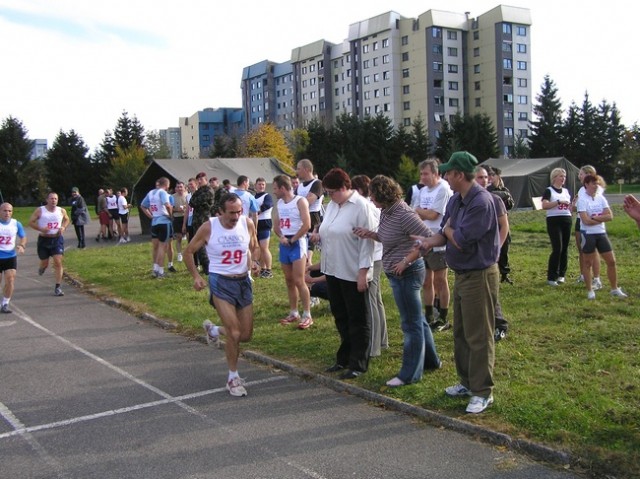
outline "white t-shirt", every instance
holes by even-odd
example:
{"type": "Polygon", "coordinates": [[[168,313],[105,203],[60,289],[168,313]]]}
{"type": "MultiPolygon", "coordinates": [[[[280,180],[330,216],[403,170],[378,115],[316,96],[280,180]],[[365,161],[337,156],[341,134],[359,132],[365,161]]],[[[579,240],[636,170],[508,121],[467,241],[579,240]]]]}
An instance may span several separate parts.
{"type": "MultiPolygon", "coordinates": [[[[446,209],[447,204],[453,193],[447,181],[441,178],[435,186],[431,188],[424,186],[419,190],[419,208],[428,209],[438,213],[438,217],[433,220],[423,219],[424,224],[431,229],[434,234],[439,232],[446,209]]],[[[432,248],[434,252],[446,251],[446,246],[432,248]]]]}
{"type": "Polygon", "coordinates": [[[124,215],[128,213],[128,209],[127,206],[128,204],[125,196],[124,195],[120,195],[117,202],[118,204],[118,212],[120,215],[124,215]]]}
{"type": "MultiPolygon", "coordinates": [[[[609,204],[604,195],[596,193],[594,197],[592,197],[586,194],[578,200],[577,207],[578,213],[582,212],[586,212],[588,217],[598,216],[603,214],[605,209],[609,208],[609,204]]],[[[599,234],[606,233],[606,228],[605,223],[600,223],[593,225],[587,225],[583,222],[581,222],[581,230],[588,234],[599,234]]]]}

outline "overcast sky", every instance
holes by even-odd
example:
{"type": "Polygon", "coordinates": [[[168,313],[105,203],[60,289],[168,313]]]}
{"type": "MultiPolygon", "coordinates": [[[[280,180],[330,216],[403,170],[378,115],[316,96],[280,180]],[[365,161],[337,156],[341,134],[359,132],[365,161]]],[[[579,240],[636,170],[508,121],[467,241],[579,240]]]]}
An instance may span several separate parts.
{"type": "MultiPolygon", "coordinates": [[[[111,0],[100,2],[81,0],[0,0],[0,121],[12,116],[22,121],[31,139],[47,138],[50,147],[59,130],[75,130],[93,151],[98,147],[108,129],[112,131],[123,110],[137,116],[147,131],[178,126],[178,117],[189,116],[206,107],[242,107],[240,84],[243,67],[268,59],[279,63],[290,59],[291,49],[322,39],[338,44],[347,38],[350,24],[393,10],[406,17],[415,17],[430,9],[479,15],[501,4],[497,1],[477,0],[434,0],[430,3],[411,0],[324,1],[316,4],[297,0],[260,1],[164,0],[111,0]]],[[[565,110],[572,101],[581,104],[586,90],[595,104],[604,99],[618,106],[625,126],[640,121],[640,99],[636,74],[640,65],[636,50],[640,3],[618,0],[603,1],[598,9],[578,0],[513,0],[504,4],[531,9],[532,20],[532,96],[538,95],[545,73],[556,82],[565,110]]]]}

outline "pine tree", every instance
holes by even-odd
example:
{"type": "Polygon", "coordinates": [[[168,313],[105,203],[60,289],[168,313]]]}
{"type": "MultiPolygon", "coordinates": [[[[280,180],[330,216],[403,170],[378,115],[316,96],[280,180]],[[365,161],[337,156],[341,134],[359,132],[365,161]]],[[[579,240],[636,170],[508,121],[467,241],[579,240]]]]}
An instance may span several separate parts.
{"type": "Polygon", "coordinates": [[[50,188],[58,193],[60,199],[60,203],[64,203],[65,199],[71,196],[71,188],[78,187],[81,192],[87,192],[96,186],[91,183],[92,177],[86,173],[91,170],[91,159],[88,155],[89,149],[80,136],[73,130],[66,132],[60,130],[45,158],[45,165],[50,188]]]}
{"type": "Polygon", "coordinates": [[[546,158],[562,156],[563,145],[562,136],[562,106],[560,101],[557,97],[558,90],[549,75],[545,75],[541,91],[536,97],[536,103],[533,107],[533,113],[537,119],[530,122],[531,135],[529,140],[530,154],[532,158],[546,158]]]}
{"type": "Polygon", "coordinates": [[[0,193],[4,201],[15,203],[22,193],[21,174],[22,169],[27,165],[30,159],[30,155],[33,148],[34,142],[28,138],[28,132],[20,120],[10,116],[2,122],[0,129],[0,193]]]}

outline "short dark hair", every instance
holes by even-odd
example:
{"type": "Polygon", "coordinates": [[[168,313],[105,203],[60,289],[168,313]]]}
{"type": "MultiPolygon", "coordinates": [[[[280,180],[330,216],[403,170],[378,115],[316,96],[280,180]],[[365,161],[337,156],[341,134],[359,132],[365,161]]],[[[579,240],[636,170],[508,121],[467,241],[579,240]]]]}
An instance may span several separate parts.
{"type": "Polygon", "coordinates": [[[322,184],[325,189],[339,189],[343,187],[347,189],[351,189],[351,180],[349,176],[345,171],[340,168],[333,168],[323,177],[322,184]]]}
{"type": "Polygon", "coordinates": [[[352,187],[355,189],[360,191],[363,196],[368,197],[369,195],[369,186],[371,179],[366,175],[356,175],[351,179],[352,187]]]}

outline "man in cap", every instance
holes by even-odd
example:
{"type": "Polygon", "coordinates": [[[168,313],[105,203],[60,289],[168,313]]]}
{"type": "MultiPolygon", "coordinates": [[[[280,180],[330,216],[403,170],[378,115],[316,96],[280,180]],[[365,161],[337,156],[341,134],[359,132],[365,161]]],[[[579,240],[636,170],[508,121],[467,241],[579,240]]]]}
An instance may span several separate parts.
{"type": "Polygon", "coordinates": [[[455,274],[453,293],[454,319],[453,329],[455,364],[460,383],[445,389],[446,394],[453,397],[471,396],[466,409],[467,413],[481,413],[493,402],[494,332],[494,316],[499,287],[499,272],[497,264],[500,248],[498,222],[493,198],[489,192],[475,182],[475,171],[478,161],[471,153],[462,151],[453,153],[448,162],[438,167],[455,193],[447,205],[440,232],[428,238],[419,237],[421,248],[427,251],[434,247],[446,245],[446,261],[455,274]]]}
{"type": "MultiPolygon", "coordinates": [[[[192,222],[192,227],[195,234],[200,226],[208,222],[210,217],[215,214],[215,209],[214,192],[208,183],[206,172],[201,172],[196,175],[196,180],[198,188],[192,195],[189,201],[189,206],[193,209],[192,222]]],[[[204,275],[209,273],[209,262],[208,257],[204,248],[200,248],[197,252],[199,263],[202,267],[204,275]]]]}

